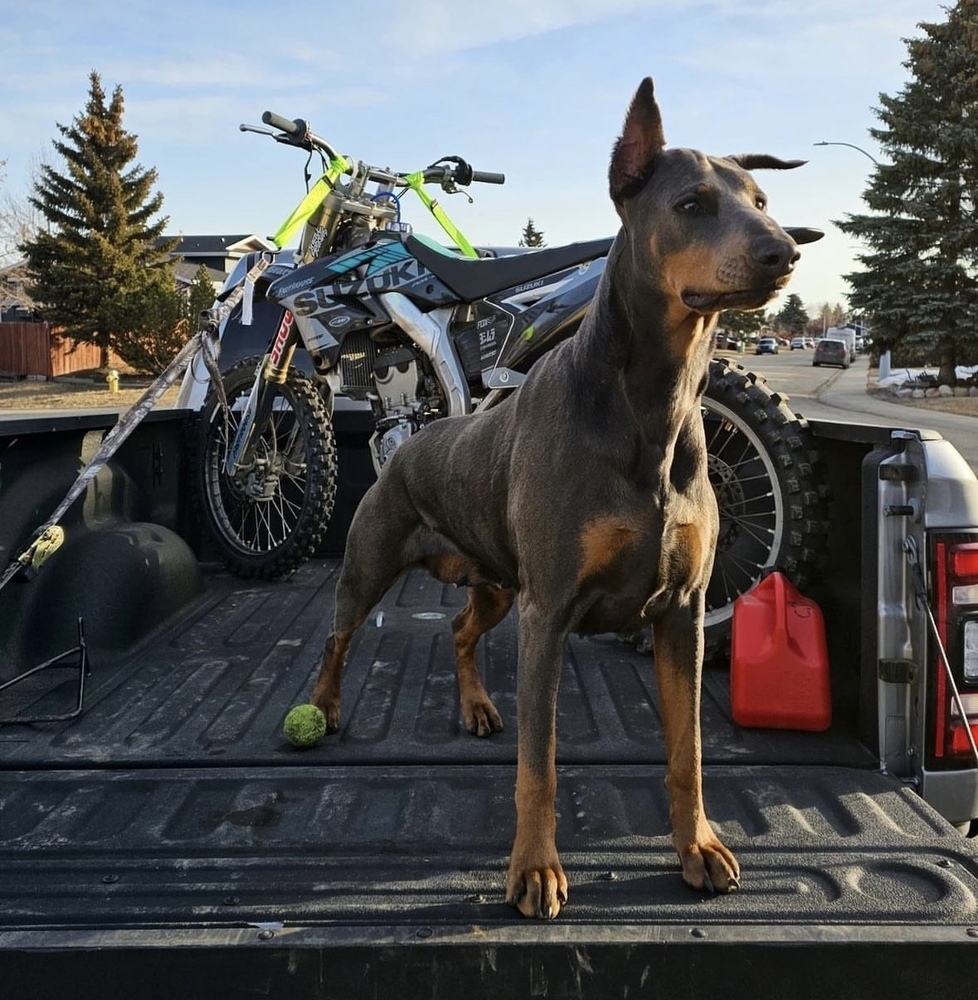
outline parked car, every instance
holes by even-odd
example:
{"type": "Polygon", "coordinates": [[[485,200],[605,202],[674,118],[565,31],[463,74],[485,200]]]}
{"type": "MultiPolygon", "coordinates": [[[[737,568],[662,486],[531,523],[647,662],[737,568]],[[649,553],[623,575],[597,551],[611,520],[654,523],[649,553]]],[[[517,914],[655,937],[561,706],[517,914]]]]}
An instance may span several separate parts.
{"type": "Polygon", "coordinates": [[[796,337],[791,340],[790,347],[791,351],[798,349],[805,349],[807,345],[804,338],[800,337],[796,337]]]}
{"type": "Polygon", "coordinates": [[[719,331],[716,336],[716,349],[738,350],[740,342],[739,337],[727,333],[723,331],[719,331]]]}
{"type": "Polygon", "coordinates": [[[822,365],[835,366],[847,369],[850,364],[849,346],[842,340],[823,338],[816,344],[812,363],[815,368],[822,365]]]}
{"type": "Polygon", "coordinates": [[[779,346],[777,340],[773,337],[763,337],[758,340],[754,353],[757,355],[766,354],[779,354],[779,346]]]}

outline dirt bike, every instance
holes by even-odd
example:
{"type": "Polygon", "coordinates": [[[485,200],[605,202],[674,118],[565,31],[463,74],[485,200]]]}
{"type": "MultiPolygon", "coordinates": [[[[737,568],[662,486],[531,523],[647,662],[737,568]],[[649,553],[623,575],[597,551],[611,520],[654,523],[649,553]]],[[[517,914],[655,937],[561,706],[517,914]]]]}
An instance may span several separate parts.
{"type": "MultiPolygon", "coordinates": [[[[221,343],[222,383],[216,384],[194,365],[184,379],[180,403],[201,410],[196,452],[197,489],[204,522],[231,572],[270,579],[288,574],[314,554],[324,535],[335,499],[337,473],[331,414],[338,395],[370,409],[374,428],[369,447],[377,473],[397,447],[431,421],[491,406],[517,388],[536,358],[576,331],[598,284],[612,239],[534,250],[476,250],[424,185],[436,184],[451,195],[473,182],[503,183],[504,175],[477,171],[459,157],[445,157],[419,172],[400,173],[342,156],[303,121],[265,112],[262,127],[240,126],[322,157],[324,172],[272,238],[270,251],[242,257],[205,319],[221,343]],[[451,250],[413,231],[400,218],[401,198],[408,190],[416,195],[459,249],[451,250]],[[279,251],[299,232],[299,244],[289,263],[279,251]]],[[[721,509],[721,530],[714,572],[707,594],[707,638],[715,647],[728,633],[733,600],[776,565],[803,588],[819,558],[825,522],[821,489],[806,425],[755,376],[734,364],[717,360],[703,401],[711,476],[721,509]]],[[[820,238],[816,230],[788,230],[799,243],[820,238]]]]}

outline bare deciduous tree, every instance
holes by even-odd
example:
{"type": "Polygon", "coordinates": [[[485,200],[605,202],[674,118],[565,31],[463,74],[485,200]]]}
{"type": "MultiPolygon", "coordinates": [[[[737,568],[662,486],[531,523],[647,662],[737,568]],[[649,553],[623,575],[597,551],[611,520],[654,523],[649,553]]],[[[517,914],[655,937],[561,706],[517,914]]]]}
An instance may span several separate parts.
{"type": "MultiPolygon", "coordinates": [[[[7,162],[0,159],[0,307],[18,306],[31,311],[36,306],[27,288],[26,262],[20,248],[23,243],[34,238],[40,227],[40,215],[26,195],[18,196],[10,187],[7,176],[7,162]]],[[[29,172],[32,179],[40,172],[41,156],[35,156],[31,161],[29,172]]]]}

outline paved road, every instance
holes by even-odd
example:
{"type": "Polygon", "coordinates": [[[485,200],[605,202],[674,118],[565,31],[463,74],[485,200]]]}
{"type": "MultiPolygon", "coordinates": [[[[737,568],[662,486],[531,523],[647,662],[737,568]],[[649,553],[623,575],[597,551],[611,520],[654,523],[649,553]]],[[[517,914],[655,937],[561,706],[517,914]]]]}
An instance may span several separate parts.
{"type": "Polygon", "coordinates": [[[895,428],[926,428],[936,431],[953,444],[978,474],[978,418],[929,410],[925,411],[867,394],[868,358],[861,357],[847,370],[820,367],[815,369],[811,364],[811,351],[783,352],[778,355],[730,355],[742,365],[765,376],[770,389],[788,394],[792,409],[808,418],[856,423],[866,423],[895,428]]]}

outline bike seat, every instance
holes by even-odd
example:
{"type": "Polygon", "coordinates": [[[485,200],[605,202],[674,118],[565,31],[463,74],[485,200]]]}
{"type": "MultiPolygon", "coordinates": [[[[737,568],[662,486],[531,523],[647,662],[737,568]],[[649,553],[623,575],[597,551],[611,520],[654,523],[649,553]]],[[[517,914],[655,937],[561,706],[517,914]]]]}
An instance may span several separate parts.
{"type": "Polygon", "coordinates": [[[413,235],[407,238],[406,245],[411,254],[456,294],[461,301],[472,302],[492,294],[607,255],[613,242],[612,237],[495,258],[464,258],[413,235]]]}

